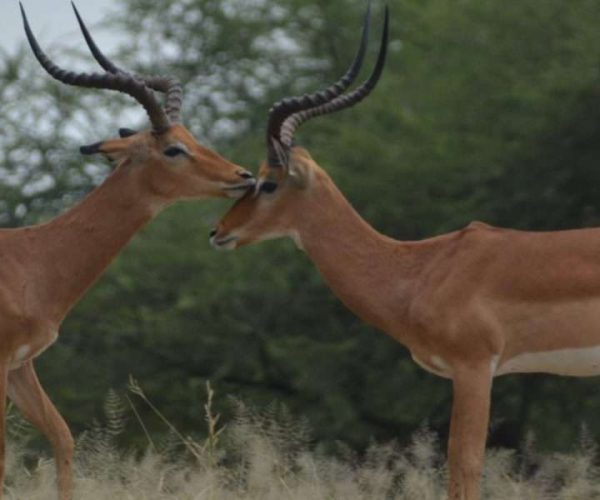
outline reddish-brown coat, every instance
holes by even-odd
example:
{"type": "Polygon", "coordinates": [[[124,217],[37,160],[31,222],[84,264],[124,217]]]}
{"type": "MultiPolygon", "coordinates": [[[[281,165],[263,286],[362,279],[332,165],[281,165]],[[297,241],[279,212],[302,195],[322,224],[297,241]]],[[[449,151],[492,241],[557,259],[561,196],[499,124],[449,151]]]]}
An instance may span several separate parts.
{"type": "MultiPolygon", "coordinates": [[[[116,169],[104,182],[77,205],[49,222],[35,226],[0,230],[0,330],[0,382],[0,412],[3,417],[6,393],[29,420],[47,435],[55,450],[60,498],[66,500],[72,499],[71,465],[73,440],[66,424],[39,384],[33,365],[32,359],[56,339],[60,324],[70,309],[95,281],[138,230],[167,205],[181,199],[200,199],[213,197],[238,196],[253,182],[244,170],[197,143],[190,133],[181,125],[175,125],[163,135],[157,135],[149,131],[126,138],[105,141],[100,148],[101,152],[118,162],[116,169]],[[182,144],[190,154],[170,159],[162,153],[169,144],[182,144]],[[245,187],[241,190],[231,190],[237,186],[245,187]]],[[[0,466],[3,461],[4,424],[0,428],[0,466]]],[[[0,484],[4,470],[0,467],[0,484]]]]}
{"type": "MultiPolygon", "coordinates": [[[[291,235],[305,251],[336,295],[360,318],[385,332],[407,347],[421,366],[453,380],[454,395],[449,446],[449,497],[454,500],[475,500],[480,498],[480,482],[489,413],[492,379],[505,363],[521,355],[514,371],[542,368],[546,371],[583,375],[595,370],[600,374],[600,357],[595,364],[596,352],[588,349],[600,345],[600,230],[594,229],[539,233],[501,229],[476,222],[461,230],[422,241],[406,242],[394,240],[378,233],[356,213],[326,173],[301,148],[293,148],[288,174],[281,177],[278,189],[272,194],[249,195],[238,201],[222,219],[212,240],[213,244],[228,249],[275,235],[291,235]],[[569,349],[574,351],[566,369],[562,353],[569,349]],[[579,372],[576,363],[583,359],[589,364],[579,372]]],[[[268,170],[262,166],[258,183],[268,170]]]]}

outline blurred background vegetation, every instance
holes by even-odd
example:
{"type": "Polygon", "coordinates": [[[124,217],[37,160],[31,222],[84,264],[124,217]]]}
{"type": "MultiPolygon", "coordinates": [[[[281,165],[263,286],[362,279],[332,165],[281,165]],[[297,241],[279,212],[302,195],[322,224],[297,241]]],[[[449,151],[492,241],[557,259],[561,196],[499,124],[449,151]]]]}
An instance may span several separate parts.
{"type": "MultiPolygon", "coordinates": [[[[361,451],[372,441],[407,440],[423,424],[446,437],[451,404],[451,384],[416,367],[405,348],[359,321],[336,300],[303,254],[287,241],[272,241],[230,253],[216,253],[209,247],[207,233],[228,202],[183,203],[169,208],[139,234],[63,324],[60,340],[36,362],[41,379],[76,434],[101,415],[107,390],[125,391],[129,374],[140,380],[148,396],[184,434],[202,429],[205,380],[210,379],[217,393],[216,408],[227,419],[230,395],[262,408],[277,400],[308,420],[315,442],[329,448],[338,439],[361,451]]],[[[359,107],[306,124],[298,136],[363,216],[379,231],[400,239],[419,239],[460,228],[475,219],[504,226],[537,230],[600,225],[600,5],[598,0],[456,0],[390,0],[392,37],[387,68],[376,92],[359,107]]],[[[268,108],[277,98],[318,88],[337,78],[349,64],[360,36],[365,0],[124,0],[106,25],[128,38],[115,60],[138,70],[174,73],[185,83],[185,122],[200,141],[252,170],[265,155],[264,130],[268,108]]],[[[118,126],[145,127],[144,116],[130,99],[107,92],[82,91],[52,82],[24,46],[17,55],[0,54],[0,223],[9,228],[46,220],[71,206],[106,177],[110,167],[101,160],[81,158],[76,146],[114,135],[118,126]]],[[[598,379],[571,379],[545,375],[520,375],[498,378],[494,388],[490,444],[517,448],[532,431],[541,449],[567,450],[585,424],[594,438],[600,438],[598,379]]],[[[90,60],[81,45],[78,50],[49,50],[63,61],[90,60]]],[[[143,445],[143,433],[131,418],[124,445],[143,445]]],[[[374,2],[373,61],[383,4],[374,2]]],[[[137,409],[155,433],[165,428],[141,406],[137,409]]]]}

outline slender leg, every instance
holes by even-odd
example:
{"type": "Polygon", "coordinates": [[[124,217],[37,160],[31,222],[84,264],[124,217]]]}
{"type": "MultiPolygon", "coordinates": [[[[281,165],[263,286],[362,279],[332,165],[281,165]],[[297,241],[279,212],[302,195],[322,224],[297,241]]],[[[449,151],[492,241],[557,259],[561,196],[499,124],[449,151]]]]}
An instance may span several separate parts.
{"type": "Polygon", "coordinates": [[[450,474],[448,489],[448,496],[450,500],[479,500],[481,495],[480,489],[489,419],[492,379],[490,371],[490,364],[476,368],[460,369],[453,374],[453,402],[448,449],[449,470],[450,474]]]}
{"type": "Polygon", "coordinates": [[[57,469],[59,498],[63,500],[72,500],[72,461],[74,449],[74,441],[66,423],[46,394],[40,384],[34,369],[32,361],[28,361],[21,367],[8,373],[8,395],[24,416],[48,438],[54,450],[57,469]]]}

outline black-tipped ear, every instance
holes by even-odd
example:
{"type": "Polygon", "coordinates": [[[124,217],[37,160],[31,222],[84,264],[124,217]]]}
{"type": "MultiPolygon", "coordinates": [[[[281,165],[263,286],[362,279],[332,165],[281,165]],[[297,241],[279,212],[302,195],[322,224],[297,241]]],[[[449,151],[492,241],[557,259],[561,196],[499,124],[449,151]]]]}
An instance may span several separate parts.
{"type": "Polygon", "coordinates": [[[80,149],[81,154],[86,155],[90,155],[100,153],[100,147],[102,146],[103,142],[99,142],[89,145],[81,146],[80,149]]]}
{"type": "Polygon", "coordinates": [[[118,132],[120,137],[123,138],[129,137],[138,133],[138,131],[132,129],[126,128],[120,128],[118,132]]]}

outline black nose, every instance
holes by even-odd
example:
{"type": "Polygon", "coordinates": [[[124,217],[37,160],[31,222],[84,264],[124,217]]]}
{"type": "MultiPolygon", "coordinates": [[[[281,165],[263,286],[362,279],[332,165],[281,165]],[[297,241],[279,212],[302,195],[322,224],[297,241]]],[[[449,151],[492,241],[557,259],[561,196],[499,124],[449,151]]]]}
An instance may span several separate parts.
{"type": "Polygon", "coordinates": [[[243,171],[239,171],[238,174],[239,176],[245,179],[249,179],[253,178],[253,174],[245,170],[241,170],[243,171]]]}
{"type": "Polygon", "coordinates": [[[214,228],[210,231],[209,236],[210,238],[214,237],[217,233],[217,229],[215,228],[214,228]]]}

